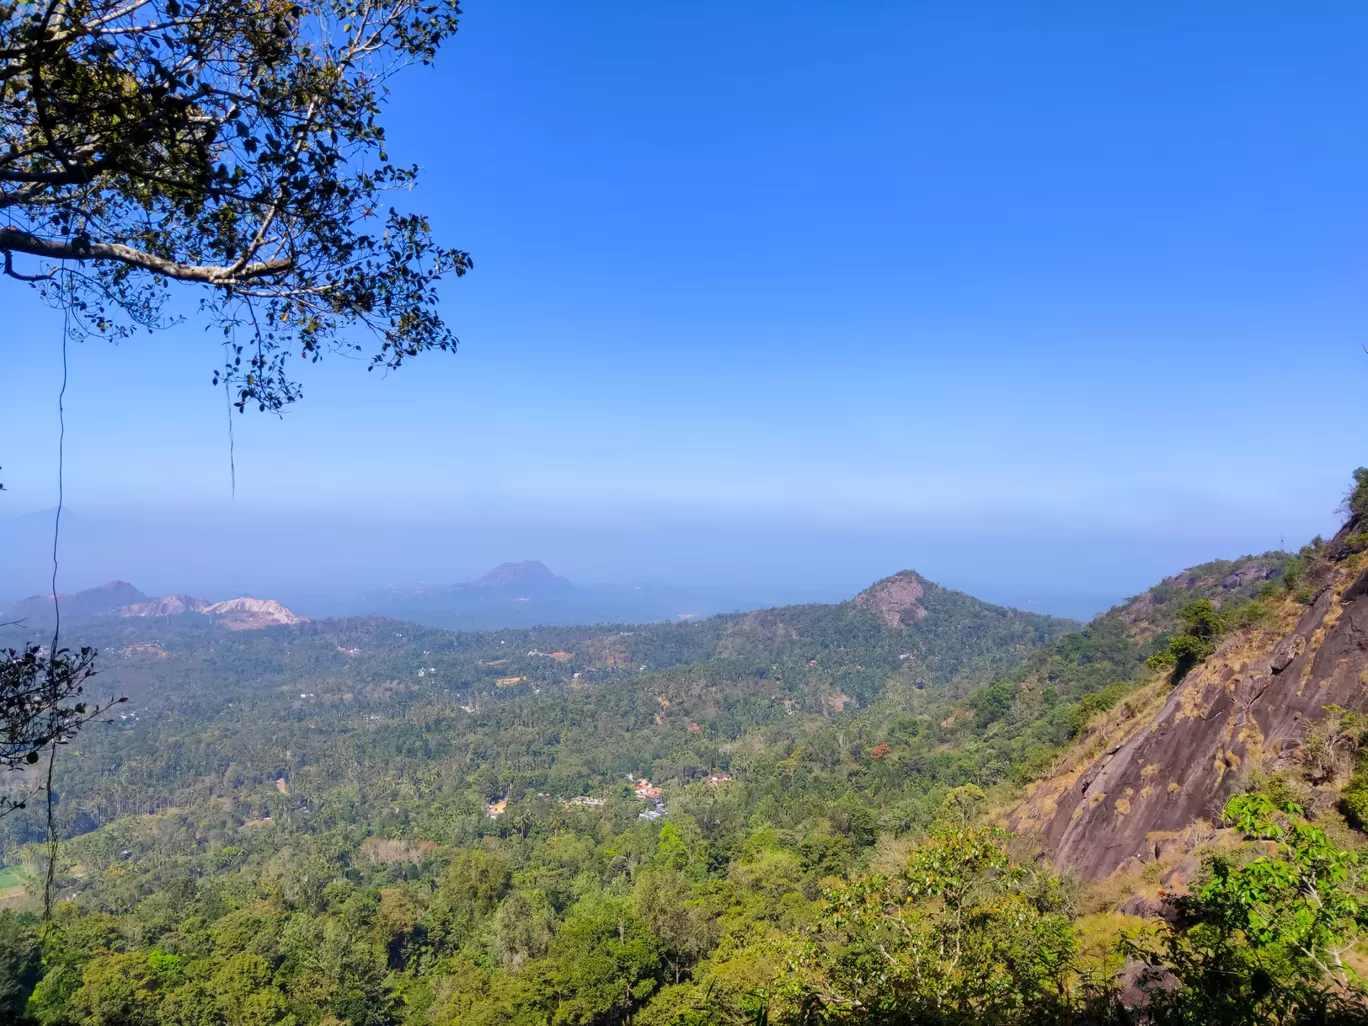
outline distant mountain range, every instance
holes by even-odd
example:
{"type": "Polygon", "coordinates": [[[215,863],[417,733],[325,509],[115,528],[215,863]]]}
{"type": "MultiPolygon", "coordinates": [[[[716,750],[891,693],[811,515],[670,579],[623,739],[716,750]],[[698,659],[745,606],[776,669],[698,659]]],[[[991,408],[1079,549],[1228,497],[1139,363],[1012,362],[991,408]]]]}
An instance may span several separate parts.
{"type": "Polygon", "coordinates": [[[530,560],[516,563],[504,562],[473,582],[456,586],[451,590],[474,589],[508,589],[544,592],[548,590],[561,591],[574,587],[567,579],[553,574],[541,561],[530,560]]]}
{"type": "MultiPolygon", "coordinates": [[[[67,625],[122,617],[207,616],[237,630],[312,619],[364,615],[378,616],[450,629],[494,629],[551,625],[573,626],[600,623],[636,623],[691,619],[720,612],[737,612],[736,605],[695,590],[679,588],[578,585],[554,573],[538,560],[502,563],[476,580],[436,589],[393,589],[350,596],[315,596],[290,605],[296,609],[304,607],[308,615],[299,615],[279,600],[242,596],[220,601],[179,593],[151,597],[125,581],[113,581],[95,588],[60,596],[62,622],[67,625]]],[[[55,617],[52,596],[39,594],[16,602],[0,613],[0,624],[18,620],[29,630],[49,629],[55,617]]]]}
{"type": "MultiPolygon", "coordinates": [[[[59,594],[62,621],[68,623],[85,622],[115,615],[120,608],[133,604],[147,601],[148,597],[131,584],[123,581],[112,581],[103,585],[72,594],[59,594]]],[[[33,629],[50,627],[57,613],[52,595],[36,595],[15,602],[0,613],[0,623],[21,622],[23,626],[33,629]]]]}
{"type": "Polygon", "coordinates": [[[372,591],[356,598],[317,603],[329,615],[376,615],[450,629],[492,629],[554,625],[581,625],[618,622],[635,623],[685,619],[737,610],[737,604],[701,589],[577,584],[557,575],[539,560],[503,563],[477,579],[443,588],[372,591]]]}
{"type": "Polygon", "coordinates": [[[60,594],[56,605],[52,596],[32,596],[15,603],[0,613],[0,623],[16,622],[29,629],[46,629],[54,623],[59,604],[63,623],[72,625],[105,619],[197,615],[211,618],[225,627],[236,630],[304,622],[306,618],[298,616],[276,600],[244,596],[217,602],[183,594],[149,597],[127,582],[113,581],[101,586],[72,594],[60,594]]]}
{"type": "MultiPolygon", "coordinates": [[[[86,590],[59,596],[63,626],[108,619],[189,616],[206,616],[234,630],[353,616],[373,616],[454,630],[492,630],[549,626],[575,627],[599,624],[636,624],[700,619],[722,613],[735,613],[771,607],[774,602],[739,600],[734,592],[681,587],[578,584],[558,575],[539,560],[502,563],[475,580],[437,588],[396,588],[349,594],[290,594],[268,599],[241,595],[221,601],[177,592],[158,596],[146,594],[128,582],[117,580],[86,590]]],[[[55,612],[51,595],[36,595],[14,602],[0,613],[0,625],[19,620],[33,636],[52,627],[55,612]]],[[[915,599],[921,578],[895,575],[876,586],[858,602],[874,610],[891,627],[888,609],[905,599],[915,599]]]]}

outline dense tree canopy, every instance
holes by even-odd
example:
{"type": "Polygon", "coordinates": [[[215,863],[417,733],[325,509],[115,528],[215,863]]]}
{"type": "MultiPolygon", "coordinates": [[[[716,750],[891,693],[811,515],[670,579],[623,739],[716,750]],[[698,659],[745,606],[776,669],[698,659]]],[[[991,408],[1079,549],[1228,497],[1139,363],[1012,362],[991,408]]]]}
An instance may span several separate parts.
{"type": "MultiPolygon", "coordinates": [[[[1018,785],[1109,704],[1168,688],[1145,660],[1196,621],[1182,597],[1154,591],[1079,630],[942,591],[924,595],[925,617],[893,626],[855,602],[723,616],[700,622],[457,633],[371,618],[231,632],[201,616],[94,620],[86,629],[110,656],[101,676],[131,697],[112,723],[83,733],[57,771],[59,852],[53,922],[45,928],[35,912],[0,913],[0,1017],[42,1026],[317,1026],[843,1024],[1359,1023],[1363,1019],[1364,843],[1321,803],[1316,823],[1269,795],[1298,781],[1254,778],[1227,811],[1231,830],[1198,851],[1176,896],[1137,915],[1123,910],[1183,862],[1181,849],[1149,864],[1138,879],[1083,885],[1055,875],[1035,844],[983,822],[1018,785]],[[663,820],[633,786],[644,775],[662,791],[663,820]],[[1127,635],[1139,609],[1146,629],[1127,635]]],[[[22,811],[0,821],[0,901],[35,908],[48,858],[39,816],[22,811]]],[[[1224,623],[1271,602],[1292,616],[1301,604],[1285,587],[1260,581],[1227,590],[1224,563],[1205,576],[1224,623]]],[[[1341,716],[1359,743],[1363,725],[1341,716]]]]}

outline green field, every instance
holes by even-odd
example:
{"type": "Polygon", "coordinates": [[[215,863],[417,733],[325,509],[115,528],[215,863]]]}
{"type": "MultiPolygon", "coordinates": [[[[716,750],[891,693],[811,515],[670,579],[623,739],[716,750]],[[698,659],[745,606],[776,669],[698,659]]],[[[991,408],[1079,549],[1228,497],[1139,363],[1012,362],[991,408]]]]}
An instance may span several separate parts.
{"type": "Polygon", "coordinates": [[[11,888],[24,886],[25,878],[22,867],[14,866],[12,867],[0,867],[0,893],[11,888]]]}

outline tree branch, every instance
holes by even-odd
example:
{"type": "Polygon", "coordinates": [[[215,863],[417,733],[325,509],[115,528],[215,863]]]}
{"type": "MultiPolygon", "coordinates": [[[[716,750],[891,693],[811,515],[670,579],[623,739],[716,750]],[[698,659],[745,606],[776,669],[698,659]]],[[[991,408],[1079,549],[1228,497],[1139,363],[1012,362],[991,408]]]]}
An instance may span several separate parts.
{"type": "Polygon", "coordinates": [[[284,258],[248,264],[240,268],[211,265],[182,264],[123,244],[77,240],[65,242],[45,239],[13,227],[0,227],[0,250],[6,254],[7,274],[11,254],[15,252],[55,259],[94,260],[109,260],[137,267],[172,279],[221,286],[286,274],[294,267],[294,259],[284,258]]]}
{"type": "MultiPolygon", "coordinates": [[[[7,249],[4,253],[4,273],[8,276],[21,281],[32,282],[51,280],[55,272],[49,272],[45,274],[27,275],[15,270],[13,266],[12,253],[7,249]]],[[[0,624],[0,626],[7,626],[10,624],[0,624]]]]}

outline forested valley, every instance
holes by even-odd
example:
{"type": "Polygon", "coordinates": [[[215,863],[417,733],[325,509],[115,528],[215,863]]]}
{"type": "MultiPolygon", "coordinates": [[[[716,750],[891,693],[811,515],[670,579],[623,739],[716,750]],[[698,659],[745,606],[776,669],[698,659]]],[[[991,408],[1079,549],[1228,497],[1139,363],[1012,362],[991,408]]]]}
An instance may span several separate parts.
{"type": "MultiPolygon", "coordinates": [[[[626,583],[671,565],[697,583],[784,565],[786,595],[817,596],[814,563],[835,574],[843,552],[944,551],[1030,587],[1054,565],[1180,549],[1175,531],[1227,555],[1325,527],[1322,489],[1361,445],[1361,259],[1361,12],[1211,12],[1095,4],[1041,18],[1036,6],[482,5],[468,32],[460,0],[0,0],[0,265],[5,317],[5,511],[42,525],[40,546],[3,539],[7,578],[41,594],[0,614],[0,1023],[21,1026],[1218,1026],[1368,1023],[1368,469],[1358,469],[1333,538],[1182,571],[1085,624],[990,605],[904,569],[846,600],[660,623],[452,631],[448,627],[662,615],[666,597],[626,583]],[[147,596],[122,582],[59,598],[59,588],[124,559],[180,586],[261,580],[414,581],[357,610],[393,616],[307,620],[275,598],[147,596]],[[429,588],[479,551],[524,552],[539,535],[585,568],[614,562],[621,586],[576,591],[536,562],[542,606],[505,574],[429,588]],[[66,549],[69,504],[164,515],[135,545],[66,549]],[[1305,378],[1330,430],[1278,430],[1262,408],[1305,378]],[[267,435],[242,420],[291,410],[308,379],[326,394],[317,416],[267,435]],[[317,362],[391,374],[422,360],[401,390],[354,392],[317,362]],[[460,290],[476,262],[447,229],[479,242],[488,277],[460,290]],[[450,72],[435,69],[460,26],[473,42],[450,72]],[[444,377],[439,362],[472,341],[473,354],[444,377]]],[[[1109,596],[1135,576],[1090,575],[1109,596]]]]}
{"type": "Polygon", "coordinates": [[[1226,1021],[1351,1020],[1357,1012],[1358,843],[1338,816],[1330,834],[1266,781],[1240,789],[1229,810],[1262,845],[1271,872],[1328,865],[1323,897],[1340,903],[1314,926],[1343,958],[1327,968],[1290,933],[1302,908],[1281,908],[1264,944],[1232,921],[1250,854],[1211,858],[1170,914],[1124,908],[1115,880],[1082,881],[1052,864],[1037,839],[995,825],[1023,786],[1052,772],[1097,724],[1167,682],[1194,608],[1220,609],[1227,629],[1244,629],[1304,603],[1305,559],[1326,561],[1312,546],[1304,558],[1279,554],[1196,567],[1084,626],[984,604],[907,572],[878,583],[852,601],[660,624],[457,633],[371,618],[232,631],[194,615],[94,621],[84,629],[104,661],[93,688],[128,698],[61,751],[54,788],[59,832],[51,921],[40,912],[47,858],[42,801],[0,820],[8,883],[0,996],[11,1020],[48,1024],[245,1024],[901,1022],[1226,1021]],[[1213,992],[1211,975],[1237,951],[1252,973],[1213,992]]]}

